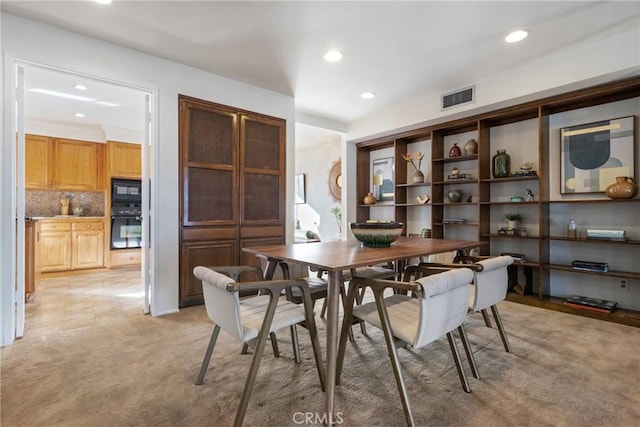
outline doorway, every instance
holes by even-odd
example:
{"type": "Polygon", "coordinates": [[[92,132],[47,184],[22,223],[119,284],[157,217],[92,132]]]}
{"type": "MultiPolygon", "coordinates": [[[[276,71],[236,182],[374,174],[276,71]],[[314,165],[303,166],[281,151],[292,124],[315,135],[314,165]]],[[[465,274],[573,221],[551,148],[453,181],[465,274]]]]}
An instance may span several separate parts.
{"type": "MultiPolygon", "coordinates": [[[[36,202],[38,193],[25,188],[25,134],[84,141],[104,144],[108,141],[140,143],[141,182],[149,183],[142,186],[142,219],[146,224],[143,230],[140,268],[106,269],[89,274],[68,276],[64,274],[43,280],[42,295],[49,305],[57,303],[71,307],[83,295],[90,296],[90,306],[98,313],[113,315],[113,301],[121,301],[129,312],[150,313],[151,295],[153,287],[150,226],[150,192],[153,187],[149,175],[152,138],[151,107],[152,91],[75,72],[34,64],[16,62],[15,69],[17,77],[16,133],[19,137],[16,149],[16,210],[18,219],[37,216],[37,209],[45,209],[36,202]],[[101,300],[106,306],[100,307],[101,300]]],[[[36,326],[42,319],[37,318],[39,310],[30,310],[26,317],[24,277],[25,273],[24,255],[25,230],[23,221],[17,221],[16,238],[16,290],[15,337],[23,337],[26,322],[33,322],[36,326]]],[[[105,185],[100,191],[90,192],[95,217],[103,217],[107,225],[111,214],[108,207],[110,175],[106,169],[103,176],[105,185]],[[101,196],[104,201],[100,210],[101,196]]],[[[106,264],[109,264],[109,250],[107,245],[104,255],[106,264]]],[[[105,228],[105,241],[109,242],[108,224],[105,228]]],[[[78,306],[71,310],[86,311],[78,306]]],[[[37,287],[33,299],[38,300],[37,287]]]]}

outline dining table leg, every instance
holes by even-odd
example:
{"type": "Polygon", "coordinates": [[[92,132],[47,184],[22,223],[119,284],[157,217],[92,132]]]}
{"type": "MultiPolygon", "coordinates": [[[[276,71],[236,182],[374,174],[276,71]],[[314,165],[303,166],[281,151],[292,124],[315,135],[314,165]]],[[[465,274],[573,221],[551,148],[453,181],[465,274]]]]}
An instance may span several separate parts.
{"type": "Polygon", "coordinates": [[[343,284],[343,276],[342,271],[338,270],[329,272],[329,277],[327,297],[327,310],[326,317],[327,321],[326,346],[326,382],[325,405],[325,412],[327,424],[331,425],[335,423],[335,408],[334,403],[336,380],[337,363],[338,335],[340,289],[343,284]]]}

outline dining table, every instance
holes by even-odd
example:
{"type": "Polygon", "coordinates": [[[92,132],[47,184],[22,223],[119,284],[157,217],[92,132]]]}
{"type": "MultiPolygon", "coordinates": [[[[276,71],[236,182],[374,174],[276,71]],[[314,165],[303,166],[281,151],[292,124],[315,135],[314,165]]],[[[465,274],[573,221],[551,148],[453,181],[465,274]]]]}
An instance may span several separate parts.
{"type": "Polygon", "coordinates": [[[336,420],[334,403],[335,395],[339,321],[339,307],[340,289],[344,282],[343,271],[361,267],[415,258],[435,254],[454,251],[464,251],[486,245],[487,242],[463,240],[416,238],[402,236],[387,247],[368,247],[356,240],[347,240],[325,241],[311,243],[242,247],[245,252],[266,257],[268,261],[265,270],[265,279],[271,279],[279,261],[302,264],[328,272],[327,310],[326,315],[326,357],[325,418],[330,426],[336,420]]]}

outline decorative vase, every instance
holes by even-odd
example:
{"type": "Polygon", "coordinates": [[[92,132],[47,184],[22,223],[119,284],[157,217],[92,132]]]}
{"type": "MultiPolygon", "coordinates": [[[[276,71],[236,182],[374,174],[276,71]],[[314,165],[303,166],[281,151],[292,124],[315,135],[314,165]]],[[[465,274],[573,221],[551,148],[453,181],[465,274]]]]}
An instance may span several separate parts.
{"type": "Polygon", "coordinates": [[[505,149],[497,149],[497,154],[493,156],[493,178],[505,178],[510,176],[510,162],[511,158],[509,154],[507,154],[505,149]]]}
{"type": "Polygon", "coordinates": [[[515,220],[508,220],[507,223],[507,227],[511,229],[513,229],[518,228],[519,224],[519,221],[515,220]]]}
{"type": "Polygon", "coordinates": [[[457,146],[457,143],[454,143],[449,152],[449,157],[458,157],[462,155],[460,147],[457,146]]]}
{"type": "Polygon", "coordinates": [[[616,182],[610,185],[606,189],[606,194],[609,198],[614,199],[627,199],[635,197],[637,193],[637,187],[631,177],[622,176],[620,177],[616,177],[616,182]]]}
{"type": "Polygon", "coordinates": [[[453,189],[448,191],[448,198],[451,203],[459,203],[462,199],[463,192],[459,189],[453,189]]]}
{"type": "Polygon", "coordinates": [[[474,139],[470,139],[465,143],[464,148],[466,155],[473,155],[477,154],[478,144],[474,139]]]}
{"type": "Polygon", "coordinates": [[[424,181],[424,175],[420,170],[416,170],[416,171],[413,176],[413,182],[416,183],[423,183],[424,181]]]}
{"type": "Polygon", "coordinates": [[[376,198],[373,194],[373,193],[370,192],[365,196],[363,201],[365,205],[372,205],[376,203],[376,198]]]}

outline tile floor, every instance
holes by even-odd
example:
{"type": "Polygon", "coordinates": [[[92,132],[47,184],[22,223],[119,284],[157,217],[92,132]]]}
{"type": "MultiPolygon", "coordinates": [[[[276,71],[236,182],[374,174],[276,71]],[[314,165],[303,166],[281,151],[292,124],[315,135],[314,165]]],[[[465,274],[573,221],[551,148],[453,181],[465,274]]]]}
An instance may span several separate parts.
{"type": "Polygon", "coordinates": [[[97,326],[136,316],[143,316],[142,305],[143,294],[141,272],[139,268],[126,268],[109,270],[81,275],[49,278],[40,281],[33,296],[25,305],[25,336],[39,336],[67,330],[97,326]]]}

